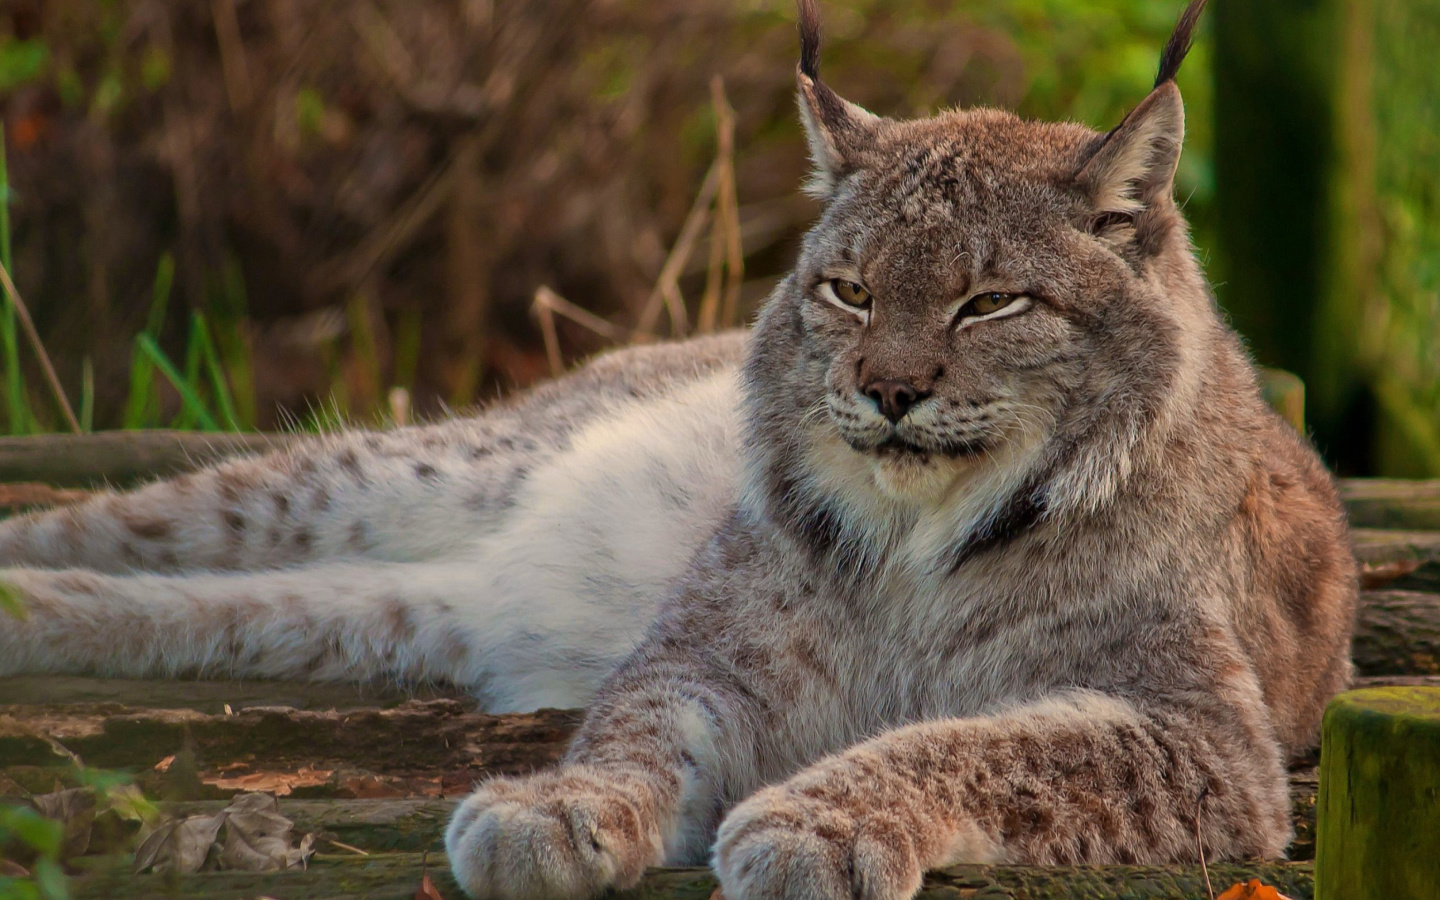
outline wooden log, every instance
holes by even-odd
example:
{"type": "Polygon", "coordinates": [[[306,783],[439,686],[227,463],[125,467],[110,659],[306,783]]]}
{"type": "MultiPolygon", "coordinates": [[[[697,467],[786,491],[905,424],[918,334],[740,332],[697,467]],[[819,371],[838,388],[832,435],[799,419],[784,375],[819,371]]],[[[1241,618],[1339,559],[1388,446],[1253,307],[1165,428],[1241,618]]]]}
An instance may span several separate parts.
{"type": "Polygon", "coordinates": [[[1352,527],[1413,530],[1440,530],[1440,480],[1362,479],[1344,479],[1339,482],[1340,493],[1352,527]]]}
{"type": "Polygon", "coordinates": [[[42,675],[0,677],[0,707],[18,705],[29,707],[71,705],[121,707],[137,709],[188,709],[215,715],[223,713],[227,705],[233,711],[256,707],[286,707],[298,710],[346,710],[362,708],[390,708],[410,700],[451,699],[469,702],[462,690],[426,684],[407,690],[388,685],[323,682],[169,679],[114,679],[74,676],[42,675]]]}
{"type": "MultiPolygon", "coordinates": [[[[436,851],[442,849],[443,830],[456,804],[457,799],[413,798],[379,799],[298,799],[283,797],[279,803],[280,813],[293,821],[298,833],[313,833],[369,852],[436,851]]],[[[1314,857],[1318,776],[1314,767],[1307,767],[1290,773],[1290,789],[1294,838],[1288,852],[1289,859],[1301,861],[1314,857]]],[[[177,817],[215,814],[230,802],[228,798],[214,800],[165,802],[160,807],[167,813],[177,817]]]]}
{"type": "Polygon", "coordinates": [[[67,487],[97,487],[109,484],[124,484],[182,473],[232,455],[262,453],[301,439],[301,435],[208,433],[155,430],[103,432],[81,435],[53,434],[0,438],[0,482],[34,482],[67,487]]]}
{"type": "MultiPolygon", "coordinates": [[[[130,875],[113,861],[106,868],[75,880],[71,891],[76,900],[107,900],[119,896],[136,900],[173,900],[248,900],[261,895],[295,900],[411,900],[422,878],[421,854],[388,854],[366,857],[317,856],[308,870],[260,874],[232,872],[184,876],[130,875]]],[[[1199,865],[1155,866],[1054,867],[960,866],[929,873],[918,895],[919,900],[1057,900],[1082,897],[1088,900],[1134,900],[1205,897],[1205,876],[1199,865]]],[[[1218,888],[1255,878],[1277,887],[1296,900],[1311,900],[1314,874],[1309,863],[1214,863],[1208,866],[1209,880],[1218,888]]],[[[611,893],[612,900],[709,900],[718,884],[709,870],[700,868],[659,868],[648,871],[636,889],[611,893]]],[[[428,858],[430,877],[443,897],[460,900],[465,896],[450,876],[445,857],[432,853],[428,858]]]]}
{"type": "Polygon", "coordinates": [[[1440,531],[1405,531],[1362,528],[1353,528],[1351,535],[1357,559],[1363,563],[1372,565],[1397,561],[1409,561],[1424,563],[1440,560],[1440,531]]]}
{"type": "MultiPolygon", "coordinates": [[[[268,706],[232,707],[233,714],[200,712],[194,709],[153,709],[116,703],[0,704],[0,770],[53,767],[66,761],[56,752],[56,743],[91,765],[145,771],[187,748],[200,768],[218,769],[263,759],[266,771],[278,772],[329,767],[336,770],[336,784],[361,772],[407,775],[423,770],[478,775],[528,771],[557,761],[583,713],[577,710],[498,715],[475,712],[467,701],[445,699],[406,702],[390,708],[310,710],[268,706]]],[[[1364,674],[1395,670],[1385,683],[1401,676],[1437,676],[1436,660],[1440,660],[1440,595],[1380,590],[1367,593],[1355,650],[1364,674]]],[[[214,682],[124,682],[111,696],[143,702],[146,694],[169,695],[174,703],[183,690],[197,690],[197,707],[215,703],[214,682]]],[[[103,687],[105,679],[57,679],[82,696],[89,693],[86,681],[103,687]]],[[[310,685],[278,683],[273,696],[304,692],[310,685]]],[[[22,686],[30,679],[12,679],[22,686]]]]}
{"type": "Polygon", "coordinates": [[[1305,386],[1303,381],[1293,373],[1280,369],[1262,368],[1259,373],[1263,396],[1269,405],[1299,433],[1305,435],[1305,386]]]}
{"type": "Polygon", "coordinates": [[[1440,894],[1440,748],[1440,688],[1388,687],[1349,692],[1336,698],[1327,709],[1323,725],[1317,856],[1317,900],[1419,900],[1440,894]]]}
{"type": "Polygon", "coordinates": [[[580,717],[576,711],[546,710],[525,714],[495,715],[473,712],[459,700],[410,701],[393,708],[319,712],[265,707],[243,709],[232,715],[209,715],[189,710],[137,710],[79,706],[58,708],[13,706],[0,708],[0,766],[45,766],[56,762],[56,742],[92,766],[111,768],[148,768],[188,747],[204,764],[260,758],[273,768],[335,760],[371,770],[480,770],[497,773],[525,772],[557,760],[580,717]]]}
{"type": "Polygon", "coordinates": [[[1361,611],[1357,618],[1352,654],[1358,670],[1367,675],[1440,675],[1440,594],[1400,590],[1377,590],[1363,592],[1361,611]]]}

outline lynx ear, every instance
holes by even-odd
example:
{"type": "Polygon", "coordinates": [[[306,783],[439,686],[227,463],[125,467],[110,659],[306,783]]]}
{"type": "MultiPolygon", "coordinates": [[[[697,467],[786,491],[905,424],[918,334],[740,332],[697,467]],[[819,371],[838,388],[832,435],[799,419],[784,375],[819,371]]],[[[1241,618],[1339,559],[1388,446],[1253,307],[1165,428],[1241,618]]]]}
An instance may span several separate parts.
{"type": "Polygon", "coordinates": [[[1179,91],[1173,81],[1165,81],[1144,99],[1105,140],[1077,174],[1077,181],[1088,194],[1098,217],[1132,217],[1153,206],[1171,200],[1174,177],[1184,137],[1184,112],[1179,91]]]}
{"type": "Polygon", "coordinates": [[[1165,230],[1159,226],[1170,219],[1164,216],[1144,215],[1173,204],[1173,182],[1184,139],[1184,107],[1174,79],[1191,47],[1195,31],[1207,0],[1191,0],[1181,15],[1163,51],[1154,89],[1102,142],[1076,175],[1077,184],[1088,194],[1092,205],[1091,232],[1099,234],[1117,226],[1134,228],[1133,236],[1146,245],[1165,230]]]}
{"type": "Polygon", "coordinates": [[[858,167],[860,157],[872,142],[875,128],[880,119],[862,108],[843,99],[818,78],[820,26],[815,0],[798,0],[801,58],[797,72],[797,87],[801,119],[806,132],[814,169],[806,191],[819,199],[828,199],[841,178],[858,167]]]}

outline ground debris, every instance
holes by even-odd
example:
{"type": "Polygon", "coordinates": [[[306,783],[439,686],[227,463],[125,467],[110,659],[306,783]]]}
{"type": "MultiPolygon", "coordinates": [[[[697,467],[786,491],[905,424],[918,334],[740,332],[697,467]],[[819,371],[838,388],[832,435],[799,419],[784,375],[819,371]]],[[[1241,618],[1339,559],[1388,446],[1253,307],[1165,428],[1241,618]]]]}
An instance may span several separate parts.
{"type": "Polygon", "coordinates": [[[216,813],[166,819],[155,826],[143,840],[136,852],[134,870],[138,873],[147,871],[191,874],[203,870],[274,871],[303,866],[313,853],[314,834],[306,834],[297,841],[293,839],[294,822],[279,813],[278,798],[266,793],[240,794],[224,809],[216,813]],[[223,842],[218,838],[224,829],[223,842]]]}

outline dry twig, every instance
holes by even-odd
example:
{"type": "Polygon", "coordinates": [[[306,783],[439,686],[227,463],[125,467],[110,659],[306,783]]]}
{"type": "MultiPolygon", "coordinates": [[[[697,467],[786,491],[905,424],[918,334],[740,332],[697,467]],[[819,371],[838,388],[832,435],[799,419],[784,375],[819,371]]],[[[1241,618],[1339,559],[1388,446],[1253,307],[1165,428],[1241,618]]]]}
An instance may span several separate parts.
{"type": "Polygon", "coordinates": [[[719,163],[712,165],[699,191],[653,289],[637,321],[636,331],[651,336],[663,304],[670,312],[673,332],[678,336],[687,331],[685,307],[678,286],[678,281],[709,216],[709,209],[719,186],[719,163]]]}
{"type": "Polygon", "coordinates": [[[641,342],[648,340],[649,335],[629,331],[568,301],[550,288],[542,285],[536,291],[532,305],[532,310],[540,322],[548,359],[553,375],[563,374],[564,365],[553,317],[557,314],[607,339],[619,343],[630,341],[641,342]]]}
{"type": "Polygon", "coordinates": [[[722,78],[717,74],[711,81],[712,104],[715,110],[717,134],[717,156],[715,164],[718,178],[714,215],[712,219],[709,263],[706,286],[697,321],[697,331],[704,334],[734,324],[744,266],[734,164],[735,114],[726,97],[722,78]]]}
{"type": "Polygon", "coordinates": [[[0,279],[6,292],[9,296],[28,339],[41,364],[47,380],[68,423],[75,434],[83,433],[81,427],[60,384],[51,360],[42,343],[26,306],[16,288],[7,269],[0,263],[0,279]]]}
{"type": "Polygon", "coordinates": [[[1204,800],[1209,790],[1208,785],[1203,787],[1197,802],[1197,808],[1195,816],[1195,826],[1199,859],[1206,887],[1209,900],[1215,900],[1215,895],[1209,877],[1205,851],[1201,834],[1200,815],[1204,800]]]}

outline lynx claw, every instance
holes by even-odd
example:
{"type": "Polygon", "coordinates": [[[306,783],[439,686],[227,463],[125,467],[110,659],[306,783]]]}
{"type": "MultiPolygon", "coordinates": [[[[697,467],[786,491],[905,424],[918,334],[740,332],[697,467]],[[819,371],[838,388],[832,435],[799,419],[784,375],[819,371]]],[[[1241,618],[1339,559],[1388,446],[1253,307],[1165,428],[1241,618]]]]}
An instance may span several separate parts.
{"type": "Polygon", "coordinates": [[[660,862],[660,842],[654,828],[646,828],[635,805],[618,790],[609,790],[596,778],[564,770],[523,779],[498,779],[483,785],[460,805],[447,830],[445,844],[456,880],[470,897],[494,900],[580,900],[598,895],[608,888],[634,885],[647,865],[660,862]]]}
{"type": "Polygon", "coordinates": [[[722,825],[717,836],[714,865],[726,900],[908,900],[919,888],[923,874],[911,843],[897,823],[872,815],[859,822],[847,812],[778,787],[760,792],[736,808],[722,825]]]}

